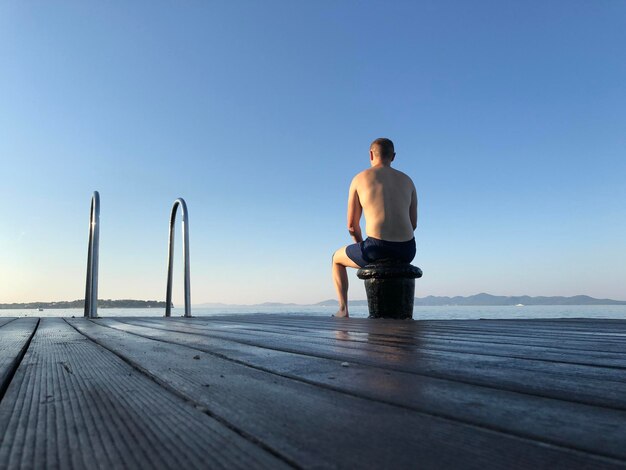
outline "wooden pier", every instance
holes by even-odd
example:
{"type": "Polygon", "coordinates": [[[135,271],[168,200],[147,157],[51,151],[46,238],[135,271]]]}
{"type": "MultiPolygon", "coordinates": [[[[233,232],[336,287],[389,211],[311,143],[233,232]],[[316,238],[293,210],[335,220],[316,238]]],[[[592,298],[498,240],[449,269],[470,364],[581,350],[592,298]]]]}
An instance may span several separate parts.
{"type": "Polygon", "coordinates": [[[350,319],[278,315],[235,315],[191,318],[120,317],[95,319],[29,318],[0,318],[0,469],[85,468],[308,468],[531,469],[626,468],[626,320],[521,320],[409,321],[350,319]]]}

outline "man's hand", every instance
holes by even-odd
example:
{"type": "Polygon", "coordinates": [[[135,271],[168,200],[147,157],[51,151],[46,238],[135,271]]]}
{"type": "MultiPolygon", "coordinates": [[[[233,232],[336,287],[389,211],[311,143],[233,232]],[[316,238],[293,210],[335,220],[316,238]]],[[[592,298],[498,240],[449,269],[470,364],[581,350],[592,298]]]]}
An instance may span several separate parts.
{"type": "Polygon", "coordinates": [[[356,243],[359,243],[363,241],[360,225],[360,220],[362,213],[362,208],[358,194],[356,181],[357,177],[352,180],[349,191],[347,218],[347,224],[349,233],[356,243]]]}
{"type": "Polygon", "coordinates": [[[360,228],[360,226],[357,226],[358,230],[354,230],[354,228],[349,226],[348,230],[350,235],[356,243],[360,243],[363,241],[362,234],[360,228]]]}

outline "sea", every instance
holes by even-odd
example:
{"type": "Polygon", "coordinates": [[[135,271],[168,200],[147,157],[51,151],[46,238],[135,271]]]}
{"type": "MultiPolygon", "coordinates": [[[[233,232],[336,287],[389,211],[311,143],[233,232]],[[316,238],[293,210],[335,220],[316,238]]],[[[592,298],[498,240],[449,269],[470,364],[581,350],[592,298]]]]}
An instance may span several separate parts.
{"type": "MultiPolygon", "coordinates": [[[[523,319],[542,318],[546,319],[569,318],[614,319],[626,319],[626,305],[581,305],[567,306],[536,306],[415,306],[413,314],[413,320],[502,319],[523,319]]],[[[336,311],[336,307],[326,306],[267,306],[192,308],[192,316],[200,317],[204,316],[258,314],[275,314],[301,316],[330,316],[336,311]]],[[[83,309],[47,309],[40,311],[33,309],[1,309],[0,317],[83,317],[83,309]]],[[[132,317],[145,316],[160,317],[164,315],[164,308],[100,308],[97,313],[101,317],[132,317]]],[[[368,314],[367,306],[352,306],[349,314],[355,318],[366,318],[368,314]]],[[[173,308],[171,316],[183,316],[184,308],[173,308]]]]}

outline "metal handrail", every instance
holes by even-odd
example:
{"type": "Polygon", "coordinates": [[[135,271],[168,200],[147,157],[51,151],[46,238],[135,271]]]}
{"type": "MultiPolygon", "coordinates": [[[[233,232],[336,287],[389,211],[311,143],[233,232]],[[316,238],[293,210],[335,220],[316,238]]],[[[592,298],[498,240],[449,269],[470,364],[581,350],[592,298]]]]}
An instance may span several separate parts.
{"type": "Polygon", "coordinates": [[[94,191],[91,201],[88,249],[85,300],[84,317],[97,318],[98,284],[99,244],[99,228],[100,206],[100,199],[98,191],[94,191]]]}
{"type": "Polygon", "coordinates": [[[172,290],[173,272],[174,244],[174,239],[176,215],[178,207],[181,206],[182,216],[183,251],[184,261],[184,284],[185,310],[184,317],[191,317],[190,284],[189,249],[189,229],[188,210],[184,199],[178,198],[174,203],[171,211],[169,233],[168,258],[167,289],[166,287],[166,304],[165,317],[171,317],[172,290]]]}

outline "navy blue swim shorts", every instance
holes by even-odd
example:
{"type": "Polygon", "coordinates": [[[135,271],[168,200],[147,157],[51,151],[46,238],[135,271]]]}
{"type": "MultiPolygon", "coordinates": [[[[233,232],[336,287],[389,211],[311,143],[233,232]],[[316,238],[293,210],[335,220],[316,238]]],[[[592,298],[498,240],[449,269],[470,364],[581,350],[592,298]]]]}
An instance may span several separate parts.
{"type": "Polygon", "coordinates": [[[410,240],[402,242],[395,242],[382,240],[370,237],[367,237],[364,241],[347,246],[346,251],[347,256],[360,267],[364,267],[367,265],[383,259],[409,263],[412,261],[416,253],[416,246],[414,238],[410,240]]]}

